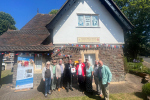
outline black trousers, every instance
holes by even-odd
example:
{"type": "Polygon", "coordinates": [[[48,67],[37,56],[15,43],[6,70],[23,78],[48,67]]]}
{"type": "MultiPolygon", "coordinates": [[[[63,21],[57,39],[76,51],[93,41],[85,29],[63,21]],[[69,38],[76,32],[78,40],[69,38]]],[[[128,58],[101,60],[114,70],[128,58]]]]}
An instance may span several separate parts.
{"type": "Polygon", "coordinates": [[[84,76],[80,75],[78,75],[78,80],[79,86],[82,91],[85,90],[85,80],[84,76]]]}
{"type": "Polygon", "coordinates": [[[57,88],[63,87],[63,81],[64,77],[62,73],[60,78],[58,78],[57,83],[57,88]]]}
{"type": "Polygon", "coordinates": [[[67,89],[72,88],[72,75],[68,75],[70,76],[66,76],[67,88],[67,89]]]}

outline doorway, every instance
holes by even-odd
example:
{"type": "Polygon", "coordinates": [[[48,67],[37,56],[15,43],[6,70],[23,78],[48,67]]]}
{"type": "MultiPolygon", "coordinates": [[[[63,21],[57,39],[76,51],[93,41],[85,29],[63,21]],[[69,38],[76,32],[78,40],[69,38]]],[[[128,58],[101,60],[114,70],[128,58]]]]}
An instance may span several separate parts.
{"type": "Polygon", "coordinates": [[[95,61],[95,54],[85,54],[84,57],[84,63],[86,58],[87,59],[88,59],[92,67],[94,67],[95,61]]]}

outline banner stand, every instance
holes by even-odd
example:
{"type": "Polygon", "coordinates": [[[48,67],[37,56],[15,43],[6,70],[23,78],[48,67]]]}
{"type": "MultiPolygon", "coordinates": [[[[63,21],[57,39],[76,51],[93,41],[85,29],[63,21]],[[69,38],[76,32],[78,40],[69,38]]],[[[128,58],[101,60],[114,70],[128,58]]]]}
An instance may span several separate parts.
{"type": "Polygon", "coordinates": [[[16,92],[21,92],[22,91],[23,92],[31,90],[31,88],[26,88],[24,89],[20,89],[13,91],[16,92]]]}

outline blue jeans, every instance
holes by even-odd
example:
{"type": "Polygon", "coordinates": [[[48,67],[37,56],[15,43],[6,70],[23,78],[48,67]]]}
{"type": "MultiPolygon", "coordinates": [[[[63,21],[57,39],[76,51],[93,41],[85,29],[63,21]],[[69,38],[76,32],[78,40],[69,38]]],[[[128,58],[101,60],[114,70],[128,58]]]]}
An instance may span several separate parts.
{"type": "Polygon", "coordinates": [[[49,92],[51,83],[51,78],[45,78],[45,94],[47,94],[49,92]]]}

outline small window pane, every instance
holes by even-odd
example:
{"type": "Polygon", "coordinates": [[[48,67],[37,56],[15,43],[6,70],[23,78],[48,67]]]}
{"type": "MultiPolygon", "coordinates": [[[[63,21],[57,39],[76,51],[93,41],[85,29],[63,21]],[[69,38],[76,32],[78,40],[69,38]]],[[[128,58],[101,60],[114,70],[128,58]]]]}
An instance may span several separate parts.
{"type": "Polygon", "coordinates": [[[92,16],[92,25],[96,27],[97,25],[98,27],[98,16],[92,16]]]}
{"type": "Polygon", "coordinates": [[[85,16],[85,26],[91,26],[91,16],[85,16]]]}
{"type": "Polygon", "coordinates": [[[83,15],[79,15],[81,16],[78,16],[78,26],[84,26],[84,20],[83,15]]]}

